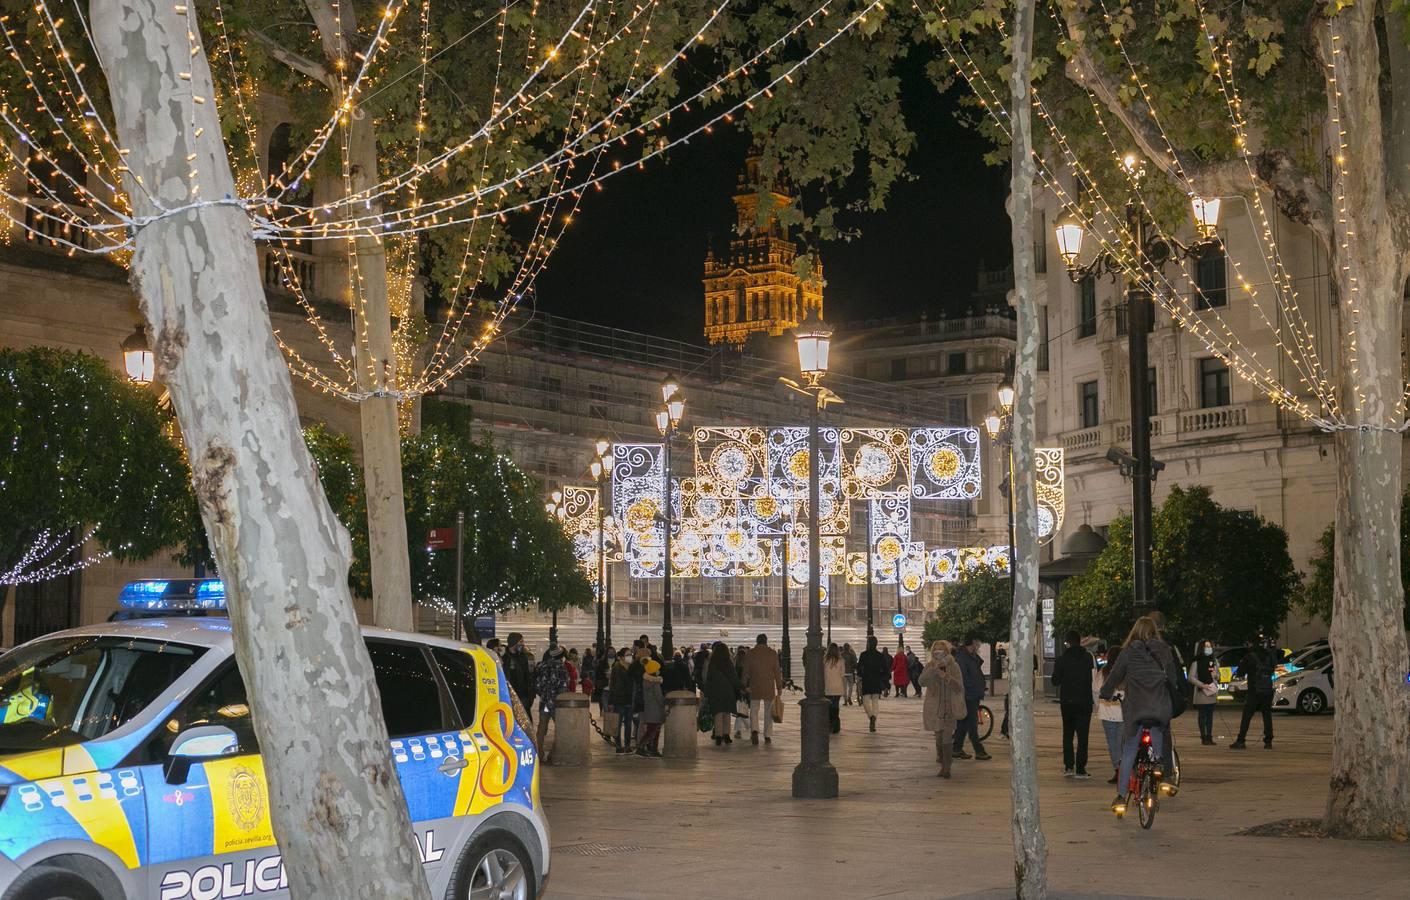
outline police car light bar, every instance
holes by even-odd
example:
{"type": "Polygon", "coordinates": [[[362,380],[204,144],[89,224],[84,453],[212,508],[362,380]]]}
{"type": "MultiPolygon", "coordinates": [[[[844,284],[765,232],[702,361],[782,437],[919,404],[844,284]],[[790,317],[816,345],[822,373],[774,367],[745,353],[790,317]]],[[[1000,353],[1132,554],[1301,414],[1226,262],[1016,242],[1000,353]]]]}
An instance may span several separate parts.
{"type": "Polygon", "coordinates": [[[226,610],[226,596],[222,582],[217,579],[147,579],[128,583],[122,590],[119,597],[119,603],[122,608],[153,611],[166,610],[226,610]]]}

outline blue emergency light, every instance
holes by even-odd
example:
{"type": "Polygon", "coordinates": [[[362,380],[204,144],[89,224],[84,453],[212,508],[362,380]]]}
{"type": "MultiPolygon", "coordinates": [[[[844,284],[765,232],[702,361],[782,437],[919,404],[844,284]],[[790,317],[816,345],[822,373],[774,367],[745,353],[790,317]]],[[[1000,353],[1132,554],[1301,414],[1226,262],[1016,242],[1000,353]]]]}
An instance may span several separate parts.
{"type": "Polygon", "coordinates": [[[126,584],[119,595],[119,605],[126,609],[150,611],[173,610],[226,610],[226,596],[222,582],[218,579],[146,579],[126,584]]]}

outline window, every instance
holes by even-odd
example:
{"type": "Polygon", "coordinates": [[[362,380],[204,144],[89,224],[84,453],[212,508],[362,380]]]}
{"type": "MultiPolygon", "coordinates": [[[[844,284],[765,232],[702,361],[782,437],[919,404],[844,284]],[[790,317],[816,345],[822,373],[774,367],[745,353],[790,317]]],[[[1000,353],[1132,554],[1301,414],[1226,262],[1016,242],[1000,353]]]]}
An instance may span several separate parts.
{"type": "Polygon", "coordinates": [[[368,641],[367,645],[374,669],[375,679],[389,736],[395,738],[436,731],[448,727],[443,714],[439,686],[420,646],[384,641],[368,641]]]}
{"type": "Polygon", "coordinates": [[[1195,269],[1195,279],[1198,290],[1196,298],[1196,309],[1207,309],[1226,306],[1227,300],[1227,255],[1221,243],[1209,248],[1200,253],[1196,260],[1195,269]]]}
{"type": "Polygon", "coordinates": [[[1216,358],[1204,358],[1199,361],[1200,377],[1200,399],[1202,408],[1212,408],[1226,406],[1230,404],[1230,384],[1228,367],[1216,358]]]}
{"type": "Polygon", "coordinates": [[[605,419],[608,417],[607,394],[606,388],[600,385],[589,385],[589,392],[590,401],[589,410],[589,417],[605,419]]]}
{"type": "Polygon", "coordinates": [[[239,753],[255,753],[260,750],[253,726],[244,681],[236,665],[232,662],[176,712],[163,727],[157,730],[158,739],[151,748],[151,760],[164,758],[177,735],[188,728],[206,725],[217,725],[230,728],[239,740],[239,753]]]}
{"type": "Polygon", "coordinates": [[[948,370],[949,374],[964,374],[966,371],[966,354],[961,352],[948,353],[948,370]]]}
{"type": "Polygon", "coordinates": [[[1049,230],[1046,223],[1046,210],[1038,210],[1038,225],[1037,236],[1034,241],[1034,260],[1035,274],[1045,274],[1047,270],[1047,255],[1049,230]]]}
{"type": "Polygon", "coordinates": [[[1099,425],[1099,398],[1097,381],[1090,381],[1079,384],[1079,401],[1081,416],[1081,428],[1091,428],[1099,425]]]}
{"type": "Polygon", "coordinates": [[[542,408],[549,411],[557,412],[560,408],[560,402],[562,391],[562,381],[558,377],[542,376],[540,380],[540,388],[544,395],[542,404],[542,408]]]}
{"type": "Polygon", "coordinates": [[[1078,338],[1090,337],[1096,335],[1097,309],[1095,278],[1089,275],[1081,280],[1078,285],[1078,338]]]}
{"type": "Polygon", "coordinates": [[[902,380],[906,378],[906,359],[893,359],[890,363],[890,376],[891,380],[902,380]]]}
{"type": "Polygon", "coordinates": [[[436,661],[446,682],[462,728],[468,728],[475,720],[475,699],[477,688],[477,679],[475,661],[468,653],[444,648],[431,648],[432,656],[436,661]]]}

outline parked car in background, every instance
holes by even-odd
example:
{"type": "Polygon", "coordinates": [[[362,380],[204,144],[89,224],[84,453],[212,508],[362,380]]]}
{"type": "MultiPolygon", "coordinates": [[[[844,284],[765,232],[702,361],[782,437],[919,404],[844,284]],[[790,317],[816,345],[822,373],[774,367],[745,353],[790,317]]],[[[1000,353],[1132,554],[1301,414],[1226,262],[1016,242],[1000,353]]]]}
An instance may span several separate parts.
{"type": "Polygon", "coordinates": [[[1304,668],[1278,678],[1274,683],[1273,709],[1312,715],[1331,710],[1334,704],[1333,678],[1334,667],[1329,657],[1320,668],[1304,668]]]}

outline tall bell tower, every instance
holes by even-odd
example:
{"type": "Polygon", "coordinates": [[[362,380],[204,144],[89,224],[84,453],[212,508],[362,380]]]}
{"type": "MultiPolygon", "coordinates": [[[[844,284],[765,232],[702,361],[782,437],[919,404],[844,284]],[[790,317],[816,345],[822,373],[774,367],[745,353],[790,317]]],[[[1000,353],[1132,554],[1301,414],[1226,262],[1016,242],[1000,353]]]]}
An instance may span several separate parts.
{"type": "Polygon", "coordinates": [[[759,331],[775,337],[794,327],[814,308],[822,315],[824,281],[821,262],[815,259],[809,273],[802,278],[794,270],[798,247],[787,239],[775,213],[795,202],[793,197],[777,189],[766,192],[770,204],[762,224],[759,219],[760,193],[752,187],[759,183],[760,156],[750,155],[740,175],[734,200],[737,216],[735,231],[726,256],[716,258],[713,247],[708,250],[704,268],[705,336],[711,344],[726,343],[740,347],[750,335],[759,331]]]}

